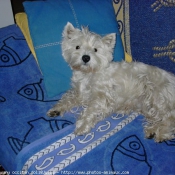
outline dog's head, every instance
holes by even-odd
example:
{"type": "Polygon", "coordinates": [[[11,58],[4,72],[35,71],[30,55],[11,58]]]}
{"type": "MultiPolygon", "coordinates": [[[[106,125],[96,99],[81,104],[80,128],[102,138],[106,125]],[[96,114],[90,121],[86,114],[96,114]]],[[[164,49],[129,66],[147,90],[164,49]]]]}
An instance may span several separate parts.
{"type": "Polygon", "coordinates": [[[62,50],[63,56],[73,70],[76,70],[81,71],[86,73],[91,72],[95,72],[101,69],[108,67],[109,63],[112,61],[113,57],[113,49],[115,45],[116,37],[115,33],[109,34],[103,37],[94,33],[90,32],[87,27],[82,27],[82,30],[75,28],[72,24],[68,22],[64,29],[63,33],[62,50]]]}

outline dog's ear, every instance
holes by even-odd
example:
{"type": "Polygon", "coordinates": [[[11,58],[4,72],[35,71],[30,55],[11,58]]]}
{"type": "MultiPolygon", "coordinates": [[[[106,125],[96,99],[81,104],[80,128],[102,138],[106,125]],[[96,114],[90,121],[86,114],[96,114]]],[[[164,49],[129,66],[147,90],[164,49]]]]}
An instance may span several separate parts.
{"type": "Polygon", "coordinates": [[[110,33],[112,34],[109,34],[103,37],[102,39],[105,44],[110,48],[113,49],[115,47],[116,39],[116,34],[114,33],[110,33]]]}
{"type": "Polygon", "coordinates": [[[68,22],[65,27],[63,31],[63,37],[68,38],[66,39],[71,39],[73,34],[74,33],[76,29],[74,27],[70,22],[68,22]]]}

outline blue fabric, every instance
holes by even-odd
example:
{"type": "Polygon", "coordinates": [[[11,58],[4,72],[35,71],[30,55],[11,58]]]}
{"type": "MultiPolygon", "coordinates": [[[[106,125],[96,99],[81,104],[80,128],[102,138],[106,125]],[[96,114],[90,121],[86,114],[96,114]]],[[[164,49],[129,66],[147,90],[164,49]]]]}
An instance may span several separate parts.
{"type": "MultiPolygon", "coordinates": [[[[137,1],[129,1],[129,12],[130,40],[130,44],[133,60],[139,61],[159,67],[175,74],[175,58],[173,55],[172,57],[163,55],[159,57],[154,57],[154,54],[159,54],[168,52],[175,53],[175,47],[170,48],[172,49],[167,49],[165,47],[170,46],[170,42],[175,38],[175,24],[174,20],[175,8],[170,6],[168,7],[169,2],[167,2],[167,7],[160,3],[162,2],[156,3],[158,4],[153,7],[150,6],[155,3],[155,0],[146,1],[142,0],[137,1]],[[163,47],[166,49],[161,50],[161,49],[157,50],[153,49],[155,47],[163,47]],[[159,5],[162,7],[155,12],[154,11],[159,5]]],[[[174,45],[175,41],[172,46],[174,45]]]]}
{"type": "Polygon", "coordinates": [[[121,61],[124,57],[123,47],[115,16],[114,10],[112,4],[112,0],[106,0],[100,1],[88,0],[84,1],[80,0],[45,0],[47,1],[24,2],[24,7],[27,14],[31,36],[39,63],[42,72],[44,77],[46,89],[49,96],[53,96],[65,91],[69,89],[70,85],[71,71],[69,67],[62,57],[60,43],[62,39],[62,32],[64,27],[68,21],[72,23],[75,27],[80,28],[82,25],[89,26],[90,30],[97,33],[103,35],[111,33],[117,33],[117,41],[115,49],[114,58],[115,61],[121,61]]]}
{"type": "Polygon", "coordinates": [[[73,172],[82,171],[87,173],[91,170],[91,174],[108,173],[115,171],[119,173],[135,175],[135,174],[150,175],[173,175],[175,171],[175,167],[171,165],[174,163],[175,150],[175,140],[167,141],[157,144],[153,140],[145,139],[142,126],[143,116],[137,116],[132,114],[128,116],[114,114],[97,124],[96,128],[92,129],[92,133],[86,136],[74,137],[73,132],[75,128],[74,123],[77,116],[80,111],[75,109],[76,113],[66,113],[63,118],[58,117],[51,119],[46,116],[46,112],[60,97],[60,95],[53,98],[48,97],[43,84],[43,78],[35,61],[20,30],[15,24],[8,27],[0,29],[0,120],[0,156],[0,163],[7,171],[11,171],[11,174],[20,174],[23,169],[30,172],[34,171],[33,174],[43,174],[58,164],[66,166],[57,173],[57,167],[54,172],[58,174],[64,174],[61,171],[73,172]],[[64,162],[64,164],[59,162],[67,159],[69,163],[73,160],[69,165],[64,162]],[[76,158],[70,153],[75,153],[76,147],[76,158]],[[27,162],[30,167],[24,166],[27,162]],[[32,161],[26,162],[33,157],[32,161]],[[72,159],[69,159],[70,155],[72,159]]]}
{"type": "MultiPolygon", "coordinates": [[[[165,142],[158,144],[155,143],[153,139],[145,139],[144,136],[142,123],[143,121],[143,116],[138,116],[136,119],[112,136],[102,144],[101,144],[83,157],[70,166],[66,167],[63,171],[73,172],[75,170],[81,172],[95,171],[97,173],[98,172],[102,174],[105,172],[114,172],[114,174],[124,174],[135,175],[139,174],[144,175],[163,175],[167,174],[170,175],[174,175],[175,167],[172,166],[172,162],[174,161],[175,151],[175,140],[165,142]]],[[[61,175],[61,172],[57,173],[61,175]]]]}
{"type": "Polygon", "coordinates": [[[127,174],[134,175],[138,174],[147,175],[166,175],[164,174],[172,175],[174,174],[175,168],[172,164],[175,154],[174,147],[175,149],[175,140],[167,141],[159,144],[155,143],[153,139],[145,139],[144,136],[142,123],[143,121],[143,116],[138,116],[134,114],[128,115],[130,116],[113,115],[98,123],[94,129],[92,129],[91,133],[85,136],[74,137],[72,133],[74,126],[72,125],[54,134],[55,141],[50,144],[40,146],[41,150],[37,151],[37,146],[43,143],[49,143],[52,138],[42,139],[38,140],[41,142],[35,142],[35,146],[29,145],[32,152],[36,152],[34,155],[27,152],[29,147],[24,148],[17,157],[18,163],[15,170],[18,171],[22,170],[28,174],[31,172],[35,172],[35,174],[41,174],[45,173],[52,174],[111,174],[127,174]]]}
{"type": "MultiPolygon", "coordinates": [[[[108,134],[111,131],[119,124],[120,124],[119,129],[123,129],[122,128],[122,124],[119,123],[128,117],[129,116],[124,116],[120,114],[118,115],[113,115],[103,121],[98,123],[94,129],[92,129],[91,133],[88,134],[84,136],[80,136],[76,137],[75,136],[72,132],[74,131],[75,127],[76,126],[71,125],[71,126],[64,129],[63,130],[52,135],[55,135],[55,143],[52,143],[52,146],[48,144],[48,142],[52,139],[48,137],[47,140],[45,138],[40,140],[40,142],[35,142],[35,147],[32,147],[32,143],[30,149],[30,154],[28,153],[29,147],[27,147],[18,155],[17,159],[19,159],[16,170],[17,169],[18,170],[22,169],[23,171],[28,172],[34,171],[39,173],[39,170],[42,170],[44,172],[51,170],[50,169],[66,159],[68,159],[70,155],[75,154],[88,146],[93,143],[99,139],[101,140],[95,144],[94,148],[97,146],[105,141],[112,133],[108,134]],[[36,150],[39,146],[41,149],[41,143],[47,143],[48,146],[46,148],[46,146],[42,144],[42,148],[39,154],[36,150]],[[37,158],[31,153],[36,152],[37,158]],[[40,154],[44,152],[46,153],[39,157],[38,155],[42,155],[40,154]],[[31,158],[27,161],[26,157],[31,158]],[[106,139],[100,139],[103,137],[106,139]],[[34,158],[34,159],[30,157],[33,156],[34,158]],[[26,163],[25,166],[24,166],[24,162],[26,163]],[[47,152],[45,151],[48,150],[47,152]],[[27,169],[25,168],[28,167],[27,169]],[[35,167],[40,167],[38,168],[35,167]]],[[[94,168],[94,164],[90,164],[84,168],[81,164],[81,167],[85,170],[92,169],[94,168]]],[[[90,149],[85,149],[81,154],[85,153],[84,154],[88,153],[93,147],[90,146],[90,149]]],[[[83,156],[77,156],[75,155],[75,160],[80,158],[83,156]]],[[[90,160],[91,161],[93,160],[93,156],[90,160]]],[[[100,154],[99,159],[100,157],[103,154],[100,154]]],[[[123,126],[125,126],[124,122],[123,126]]],[[[77,169],[75,168],[75,170],[79,170],[77,169]]],[[[76,165],[79,166],[79,164],[76,165]]],[[[99,167],[101,166],[100,164],[99,167]]]]}
{"type": "Polygon", "coordinates": [[[35,60],[29,49],[26,41],[20,30],[16,25],[13,25],[0,29],[0,141],[1,145],[0,148],[0,164],[8,171],[12,171],[16,156],[22,149],[28,145],[36,140],[61,129],[73,123],[74,123],[75,118],[69,117],[62,119],[59,118],[55,119],[51,119],[46,116],[46,112],[60,97],[60,95],[53,98],[48,97],[44,86],[43,77],[39,70],[35,60]]]}

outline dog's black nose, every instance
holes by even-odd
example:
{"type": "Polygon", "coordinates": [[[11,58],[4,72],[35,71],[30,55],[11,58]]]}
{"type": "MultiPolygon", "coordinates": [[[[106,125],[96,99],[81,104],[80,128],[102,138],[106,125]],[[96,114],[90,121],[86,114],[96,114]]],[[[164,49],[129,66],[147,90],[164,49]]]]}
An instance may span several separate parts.
{"type": "Polygon", "coordinates": [[[82,59],[84,62],[85,63],[86,63],[90,61],[90,56],[88,55],[84,55],[83,54],[82,59]]]}

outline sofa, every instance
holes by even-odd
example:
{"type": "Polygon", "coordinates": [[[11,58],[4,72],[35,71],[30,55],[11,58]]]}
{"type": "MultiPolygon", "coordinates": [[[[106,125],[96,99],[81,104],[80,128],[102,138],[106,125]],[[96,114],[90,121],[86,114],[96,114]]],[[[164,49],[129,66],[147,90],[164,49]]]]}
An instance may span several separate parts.
{"type": "Polygon", "coordinates": [[[175,140],[165,141],[161,143],[157,143],[152,139],[145,139],[142,124],[144,120],[144,116],[133,111],[128,115],[117,113],[112,114],[95,126],[90,133],[82,136],[76,136],[74,132],[76,119],[83,108],[79,106],[64,114],[64,117],[49,118],[46,114],[48,110],[58,101],[65,92],[71,88],[70,82],[72,71],[63,58],[60,47],[63,29],[68,21],[72,23],[77,27],[88,26],[91,31],[98,33],[102,36],[109,33],[115,32],[117,36],[117,40],[114,52],[114,57],[113,61],[138,61],[159,67],[172,73],[175,73],[175,38],[174,21],[173,17],[175,10],[175,3],[170,1],[151,0],[149,1],[139,0],[133,1],[125,0],[105,0],[101,1],[87,0],[52,0],[18,1],[12,0],[13,10],[16,24],[5,27],[0,29],[0,123],[1,127],[0,132],[0,163],[4,169],[3,173],[12,174],[129,174],[134,175],[138,174],[147,175],[173,175],[175,171],[174,163],[175,149],[175,140]]]}

